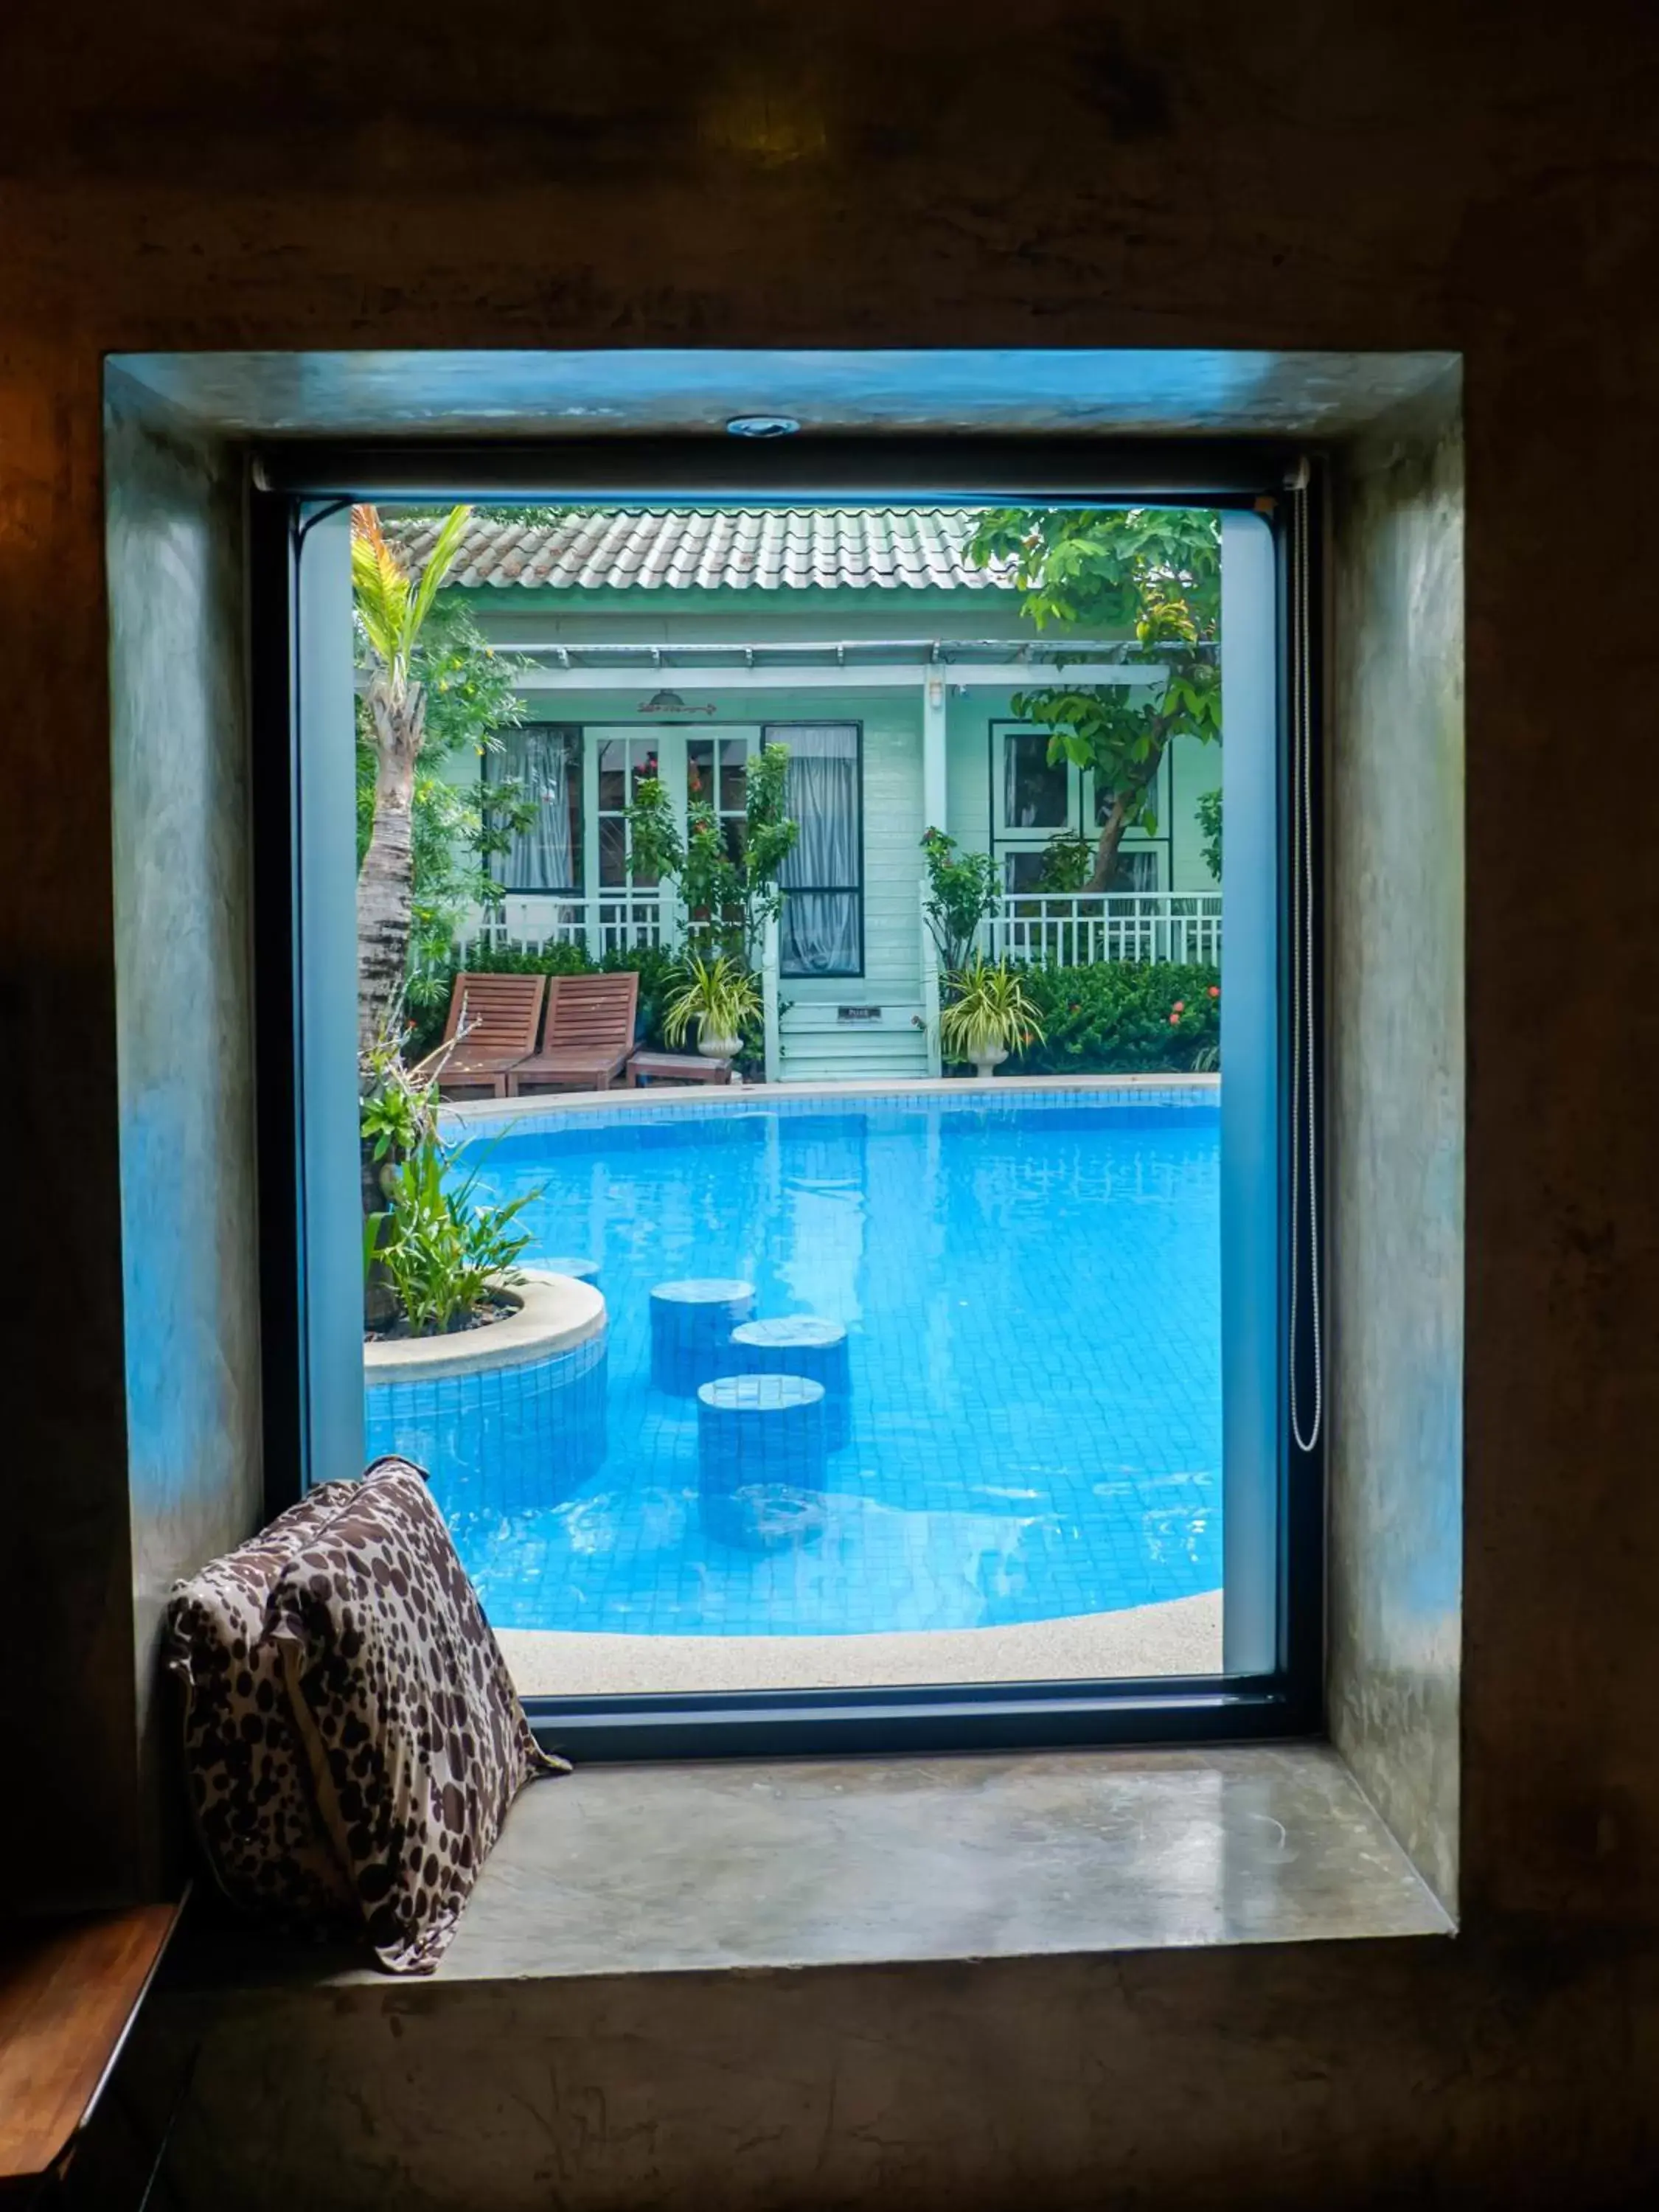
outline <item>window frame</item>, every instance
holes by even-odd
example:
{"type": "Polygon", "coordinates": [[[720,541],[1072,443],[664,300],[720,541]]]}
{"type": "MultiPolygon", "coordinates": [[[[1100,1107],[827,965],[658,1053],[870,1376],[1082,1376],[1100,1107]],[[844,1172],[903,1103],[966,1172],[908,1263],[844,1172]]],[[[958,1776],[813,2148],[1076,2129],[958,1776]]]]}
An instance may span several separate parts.
{"type": "Polygon", "coordinates": [[[859,881],[856,885],[823,884],[780,886],[781,902],[779,912],[779,976],[783,981],[803,982],[863,980],[867,968],[865,788],[865,725],[861,719],[826,715],[810,720],[761,723],[760,744],[763,748],[779,732],[777,741],[787,744],[787,732],[792,729],[832,727],[851,729],[854,733],[855,806],[859,881]],[[784,964],[782,947],[782,911],[793,890],[810,895],[851,896],[856,900],[858,961],[856,966],[830,970],[798,970],[784,964]]]}
{"type": "MultiPolygon", "coordinates": [[[[1015,854],[1040,854],[1054,836],[1069,833],[1088,838],[1097,828],[1095,772],[1067,763],[1067,813],[1061,825],[1046,831],[1008,828],[1006,819],[1003,774],[1004,748],[1009,736],[1041,734],[1040,727],[1016,717],[993,714],[988,718],[988,751],[989,850],[993,859],[1006,864],[1000,869],[1006,896],[1012,897],[1065,896],[1070,894],[1013,889],[1007,882],[1006,858],[1015,854]]],[[[1152,836],[1138,829],[1126,831],[1121,849],[1129,853],[1155,853],[1159,881],[1152,894],[1111,894],[1108,895],[1158,895],[1171,890],[1174,879],[1173,808],[1167,797],[1172,788],[1173,766],[1167,750],[1158,768],[1160,830],[1152,836]]]]}
{"type": "MultiPolygon", "coordinates": [[[[576,740],[575,764],[576,788],[575,819],[580,840],[574,882],[565,885],[529,885],[506,881],[504,871],[507,854],[492,854],[491,877],[504,896],[580,899],[584,896],[585,872],[590,831],[583,795],[586,745],[586,732],[581,724],[548,720],[543,718],[528,718],[505,734],[508,738],[532,729],[557,731],[576,740]],[[496,874],[495,866],[504,872],[496,874]]],[[[513,781],[493,772],[501,757],[486,751],[480,764],[482,785],[485,792],[505,781],[513,781]]]]}
{"type": "MultiPolygon", "coordinates": [[[[260,1222],[263,1368],[268,1510],[294,1503],[308,1483],[307,1264],[303,1197],[307,1109],[303,1031],[301,700],[307,655],[298,622],[300,545],[310,524],[365,498],[476,495],[738,505],[811,501],[893,504],[1182,505],[1265,514],[1272,535],[1279,872],[1277,1207],[1281,1402],[1292,1370],[1305,1389],[1317,1360],[1305,1297],[1294,1334],[1285,1285],[1292,1233],[1305,1279],[1317,1261],[1322,1291],[1329,1279],[1328,1233],[1319,1251],[1285,1206],[1289,1135],[1289,836],[1288,755],[1289,633],[1293,596],[1313,611],[1307,653],[1313,733],[1310,784],[1311,980],[1306,1110],[1323,1130],[1325,920],[1322,727],[1323,468],[1313,457],[1304,590],[1291,593],[1284,485],[1305,450],[1265,441],[1192,441],[1179,447],[974,438],[946,440],[837,440],[835,453],[722,447],[712,470],[706,441],[605,441],[606,453],[584,447],[410,449],[294,442],[256,456],[249,489],[256,1043],[261,1070],[260,1222]]],[[[1279,1421],[1273,1663],[1269,1671],[1229,1676],[635,1696],[524,1700],[539,1739],[580,1759],[716,1757],[1147,1743],[1178,1746],[1316,1735],[1323,1722],[1325,1435],[1302,1452],[1279,1421]]],[[[1318,1170],[1322,1192],[1329,1181],[1328,1131],[1322,1132],[1318,1170]]]]}

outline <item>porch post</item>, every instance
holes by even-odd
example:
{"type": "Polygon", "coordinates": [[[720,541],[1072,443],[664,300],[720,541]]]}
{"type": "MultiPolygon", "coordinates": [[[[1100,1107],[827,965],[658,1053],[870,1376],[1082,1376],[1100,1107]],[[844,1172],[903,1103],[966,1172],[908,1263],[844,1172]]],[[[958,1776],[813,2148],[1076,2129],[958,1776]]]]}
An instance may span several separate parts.
{"type": "Polygon", "coordinates": [[[946,829],[946,734],[945,681],[943,669],[936,665],[927,669],[923,685],[923,810],[925,828],[946,829]]]}
{"type": "Polygon", "coordinates": [[[780,1080],[781,1056],[779,998],[779,930],[776,915],[768,915],[763,938],[762,963],[764,1080],[769,1084],[780,1080]]]}
{"type": "Polygon", "coordinates": [[[924,1022],[928,1077],[937,1079],[942,1075],[942,1052],[939,1031],[940,1000],[938,953],[927,914],[928,890],[925,880],[920,887],[920,939],[923,1017],[924,1022]]]}
{"type": "MultiPolygon", "coordinates": [[[[925,829],[947,830],[945,678],[942,667],[936,665],[927,670],[923,684],[923,811],[925,829]]],[[[927,891],[925,875],[921,878],[920,943],[923,1009],[929,1077],[937,1078],[943,1073],[939,1030],[939,1001],[938,955],[926,915],[927,891]]]]}

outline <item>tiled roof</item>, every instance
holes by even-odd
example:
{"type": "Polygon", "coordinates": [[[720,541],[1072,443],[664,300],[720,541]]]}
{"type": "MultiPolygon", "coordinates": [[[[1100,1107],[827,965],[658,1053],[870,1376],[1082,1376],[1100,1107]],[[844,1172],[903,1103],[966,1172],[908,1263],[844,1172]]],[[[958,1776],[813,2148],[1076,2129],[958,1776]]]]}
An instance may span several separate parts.
{"type": "MultiPolygon", "coordinates": [[[[447,582],[465,587],[859,589],[999,588],[1012,582],[1008,573],[969,567],[963,553],[976,519],[970,512],[948,509],[805,508],[754,511],[579,511],[551,526],[477,519],[468,530],[447,582]]],[[[430,550],[438,524],[422,520],[395,532],[416,567],[430,550]]]]}

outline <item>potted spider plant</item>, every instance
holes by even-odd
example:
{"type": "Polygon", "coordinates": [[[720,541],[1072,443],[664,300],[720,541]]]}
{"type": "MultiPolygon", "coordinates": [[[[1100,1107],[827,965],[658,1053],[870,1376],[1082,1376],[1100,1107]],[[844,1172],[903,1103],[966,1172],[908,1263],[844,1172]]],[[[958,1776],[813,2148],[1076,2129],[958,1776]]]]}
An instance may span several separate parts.
{"type": "Polygon", "coordinates": [[[1012,1050],[1019,1050],[1030,1042],[1042,1042],[1044,1034],[1034,1006],[1024,993],[1018,972],[1005,962],[990,963],[980,956],[951,978],[951,1000],[939,1018],[942,1050],[952,1060],[970,1061],[978,1078],[988,1079],[1012,1050]]]}
{"type": "Polygon", "coordinates": [[[694,1022],[698,1030],[696,1051],[711,1059],[734,1059],[740,1049],[743,1029],[761,1014],[761,999],[749,974],[738,962],[723,954],[709,961],[692,953],[682,963],[679,987],[672,991],[665,1009],[663,1024],[664,1041],[672,1048],[680,1048],[694,1022]]]}

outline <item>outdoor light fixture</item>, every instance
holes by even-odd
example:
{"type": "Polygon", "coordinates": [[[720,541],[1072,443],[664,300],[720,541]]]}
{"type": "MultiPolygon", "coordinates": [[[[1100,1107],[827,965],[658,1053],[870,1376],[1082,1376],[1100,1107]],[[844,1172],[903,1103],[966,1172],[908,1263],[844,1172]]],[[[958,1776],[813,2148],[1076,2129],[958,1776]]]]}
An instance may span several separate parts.
{"type": "Polygon", "coordinates": [[[639,702],[636,711],[641,714],[714,714],[717,710],[715,703],[711,702],[704,705],[690,706],[680,695],[671,690],[660,690],[647,699],[639,702]]]}
{"type": "Polygon", "coordinates": [[[796,434],[801,426],[797,419],[777,416],[754,415],[734,416],[726,425],[728,434],[737,436],[755,439],[769,439],[784,437],[796,434]]]}

